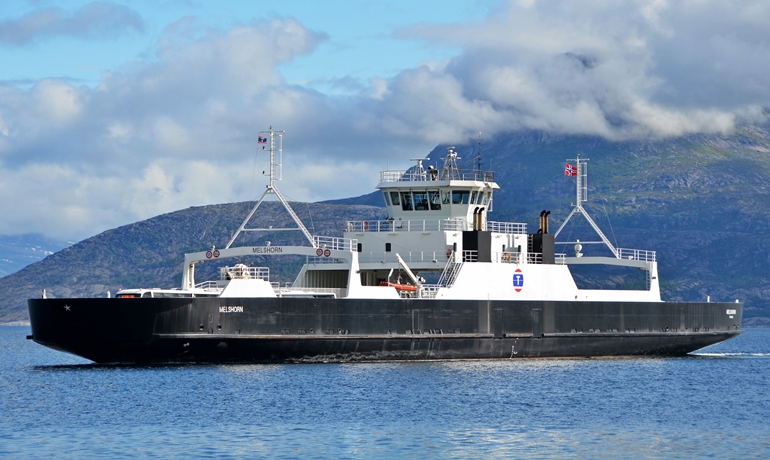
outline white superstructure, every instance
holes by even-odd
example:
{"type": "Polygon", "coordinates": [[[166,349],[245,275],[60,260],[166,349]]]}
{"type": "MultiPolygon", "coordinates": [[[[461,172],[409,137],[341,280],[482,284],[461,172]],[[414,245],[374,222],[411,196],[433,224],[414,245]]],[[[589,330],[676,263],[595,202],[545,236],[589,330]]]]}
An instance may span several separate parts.
{"type": "Polygon", "coordinates": [[[407,298],[532,301],[539,300],[570,301],[661,301],[655,252],[614,248],[581,206],[585,200],[586,160],[575,159],[577,200],[571,216],[582,213],[610,249],[613,257],[583,257],[578,246],[574,257],[554,253],[554,235],[548,233],[548,215],[543,213],[538,233],[528,234],[526,223],[488,221],[496,185],[492,171],[458,169],[456,151],[450,147],[441,167],[423,167],[427,159],[415,159],[416,165],[406,170],[381,171],[378,188],[382,193],[388,216],[386,220],[350,221],[345,223],[342,238],[311,236],[275,186],[280,145],[275,139],[283,132],[268,130],[271,152],[271,180],[267,190],[225,248],[186,254],[181,292],[206,295],[253,297],[307,296],[368,299],[407,298]],[[248,222],[267,194],[277,195],[308,240],[310,246],[231,246],[241,232],[276,230],[247,228],[248,222]],[[291,286],[278,286],[254,268],[239,267],[237,273],[225,268],[218,281],[195,284],[193,267],[199,262],[250,255],[304,255],[307,261],[291,286]],[[579,290],[568,268],[569,264],[599,264],[635,267],[647,272],[647,290],[579,290]]]}

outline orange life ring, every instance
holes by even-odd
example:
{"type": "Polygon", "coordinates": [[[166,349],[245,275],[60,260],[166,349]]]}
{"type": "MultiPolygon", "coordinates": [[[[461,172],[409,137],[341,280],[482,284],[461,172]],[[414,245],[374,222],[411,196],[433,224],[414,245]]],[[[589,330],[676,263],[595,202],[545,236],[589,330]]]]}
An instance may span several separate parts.
{"type": "Polygon", "coordinates": [[[451,248],[447,248],[446,255],[447,258],[451,257],[452,251],[452,249],[451,248]]]}
{"type": "Polygon", "coordinates": [[[503,253],[503,260],[506,261],[510,261],[511,257],[510,253],[503,253]]]}
{"type": "Polygon", "coordinates": [[[368,230],[369,226],[368,222],[364,220],[363,225],[364,230],[368,230]]]}

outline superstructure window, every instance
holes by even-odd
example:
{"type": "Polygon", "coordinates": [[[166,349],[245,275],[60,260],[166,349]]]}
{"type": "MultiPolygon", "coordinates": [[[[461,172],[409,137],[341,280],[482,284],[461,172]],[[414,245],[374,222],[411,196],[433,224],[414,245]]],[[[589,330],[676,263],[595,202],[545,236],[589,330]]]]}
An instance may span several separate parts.
{"type": "Polygon", "coordinates": [[[399,193],[398,192],[392,191],[390,194],[392,201],[393,205],[396,206],[400,205],[399,193]]]}
{"type": "Polygon", "coordinates": [[[428,199],[428,192],[413,192],[414,204],[414,209],[418,211],[421,210],[429,210],[428,199]]]}
{"type": "Polygon", "coordinates": [[[441,192],[442,198],[442,204],[450,204],[451,192],[447,191],[443,191],[441,192]]]}
{"type": "Polygon", "coordinates": [[[484,193],[480,191],[478,194],[476,201],[475,199],[475,204],[482,204],[482,200],[484,195],[484,193]]]}
{"type": "Polygon", "coordinates": [[[465,191],[459,190],[453,190],[452,193],[452,204],[468,204],[469,202],[470,192],[466,190],[465,191]]]}
{"type": "Polygon", "coordinates": [[[482,204],[486,206],[489,201],[490,193],[484,193],[483,197],[483,201],[482,204]]]}
{"type": "Polygon", "coordinates": [[[440,210],[441,208],[440,196],[438,191],[428,191],[430,206],[431,210],[440,210]]]}
{"type": "Polygon", "coordinates": [[[402,206],[402,210],[406,211],[409,210],[413,210],[412,199],[411,193],[409,192],[401,192],[402,206]]]}
{"type": "Polygon", "coordinates": [[[385,200],[386,206],[390,206],[391,204],[389,197],[387,192],[383,192],[384,200],[385,200]]]}

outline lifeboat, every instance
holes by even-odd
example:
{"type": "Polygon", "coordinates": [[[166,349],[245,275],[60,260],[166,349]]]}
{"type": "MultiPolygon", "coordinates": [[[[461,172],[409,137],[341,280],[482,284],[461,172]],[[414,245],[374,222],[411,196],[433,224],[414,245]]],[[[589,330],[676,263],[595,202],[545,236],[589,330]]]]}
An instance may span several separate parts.
{"type": "Polygon", "coordinates": [[[401,291],[408,291],[415,292],[417,291],[417,287],[413,285],[407,284],[402,284],[385,281],[383,281],[378,285],[383,286],[390,286],[396,288],[396,290],[401,291]]]}

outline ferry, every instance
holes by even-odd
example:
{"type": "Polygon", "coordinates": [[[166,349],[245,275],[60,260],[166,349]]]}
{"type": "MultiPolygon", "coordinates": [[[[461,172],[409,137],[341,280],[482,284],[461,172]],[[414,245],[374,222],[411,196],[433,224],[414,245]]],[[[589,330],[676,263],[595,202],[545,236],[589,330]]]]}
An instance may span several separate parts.
{"type": "Polygon", "coordinates": [[[549,211],[540,212],[539,228],[531,232],[525,223],[488,220],[498,186],[492,171],[459,168],[457,150],[449,148],[445,157],[427,166],[431,159],[419,157],[409,169],[381,171],[377,188],[382,192],[387,219],[343,222],[340,237],[312,236],[275,185],[281,176],[283,131],[270,129],[258,134],[270,156],[269,185],[226,245],[185,254],[181,287],[165,289],[123,289],[113,297],[28,299],[32,334],[27,337],[39,344],[104,364],[185,363],[293,363],[627,356],[680,356],[739,335],[743,311],[741,302],[662,302],[655,251],[614,247],[586,211],[588,159],[577,157],[567,161],[564,174],[575,181],[575,200],[572,211],[554,234],[549,231],[549,211]],[[643,270],[646,281],[637,289],[580,289],[569,268],[580,265],[607,265],[643,270]],[[225,259],[253,256],[302,256],[305,262],[293,282],[285,286],[271,280],[269,268],[225,263],[225,259]],[[266,198],[280,201],[297,228],[251,228],[251,222],[266,198]],[[301,231],[305,245],[235,245],[244,232],[273,232],[288,230],[301,231]],[[568,221],[579,214],[586,219],[600,239],[595,242],[557,240],[568,221]],[[198,282],[195,277],[196,264],[222,262],[217,279],[198,282]],[[583,245],[593,242],[607,247],[607,256],[583,254],[583,245]],[[568,247],[570,254],[556,252],[556,247],[568,247]]]}

